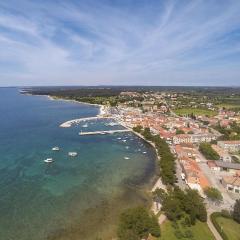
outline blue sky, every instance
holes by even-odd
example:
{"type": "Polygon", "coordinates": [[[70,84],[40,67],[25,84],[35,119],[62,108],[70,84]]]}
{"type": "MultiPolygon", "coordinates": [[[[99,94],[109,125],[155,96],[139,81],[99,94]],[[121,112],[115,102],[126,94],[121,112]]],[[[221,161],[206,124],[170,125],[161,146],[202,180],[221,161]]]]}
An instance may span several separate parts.
{"type": "Polygon", "coordinates": [[[66,1],[34,0],[29,1],[21,0],[0,0],[0,86],[19,85],[174,85],[240,85],[240,0],[145,0],[106,0],[66,1]]]}

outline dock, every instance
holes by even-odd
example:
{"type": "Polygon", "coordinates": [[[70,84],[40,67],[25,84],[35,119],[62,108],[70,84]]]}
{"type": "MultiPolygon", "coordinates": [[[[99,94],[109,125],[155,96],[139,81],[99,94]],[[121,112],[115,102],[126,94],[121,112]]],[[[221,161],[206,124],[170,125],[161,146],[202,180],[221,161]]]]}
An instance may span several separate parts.
{"type": "Polygon", "coordinates": [[[68,128],[72,126],[73,124],[77,124],[81,122],[92,120],[104,119],[111,118],[113,117],[99,116],[95,116],[97,117],[90,117],[75,119],[65,122],[60,125],[60,127],[64,128],[68,128]]]}
{"type": "Polygon", "coordinates": [[[86,135],[98,135],[111,134],[118,133],[129,132],[132,130],[128,129],[124,129],[120,130],[113,130],[99,131],[83,132],[79,132],[80,137],[81,136],[86,135]]]}

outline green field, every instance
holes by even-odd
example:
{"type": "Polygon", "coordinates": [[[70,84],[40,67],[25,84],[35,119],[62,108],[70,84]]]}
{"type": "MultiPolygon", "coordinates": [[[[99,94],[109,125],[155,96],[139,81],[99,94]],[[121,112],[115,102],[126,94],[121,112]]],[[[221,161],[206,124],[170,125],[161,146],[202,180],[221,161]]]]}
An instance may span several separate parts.
{"type": "Polygon", "coordinates": [[[239,240],[240,238],[240,224],[239,224],[233,220],[228,218],[221,217],[217,217],[216,219],[217,223],[221,226],[224,233],[226,234],[229,239],[230,240],[239,240]]]}
{"type": "MultiPolygon", "coordinates": [[[[185,240],[190,240],[188,239],[197,240],[214,240],[214,238],[208,227],[206,223],[203,223],[199,221],[197,221],[195,225],[190,227],[186,227],[183,229],[179,223],[179,225],[180,231],[184,233],[186,230],[190,230],[192,232],[193,236],[192,238],[183,238],[185,237],[180,238],[180,239],[185,240]]],[[[161,226],[161,236],[158,240],[178,240],[179,238],[176,237],[174,233],[176,231],[174,227],[172,225],[170,221],[165,221],[161,226]]],[[[157,239],[156,238],[152,238],[152,240],[157,240],[157,239]]]]}
{"type": "Polygon", "coordinates": [[[239,104],[228,104],[226,103],[224,104],[225,103],[221,104],[215,105],[220,108],[230,109],[239,108],[240,106],[239,104]]]}
{"type": "Polygon", "coordinates": [[[217,114],[217,112],[215,111],[210,110],[206,109],[202,109],[186,108],[182,108],[180,109],[175,109],[174,112],[178,115],[188,115],[193,114],[198,116],[200,115],[204,115],[213,116],[217,114]]]}

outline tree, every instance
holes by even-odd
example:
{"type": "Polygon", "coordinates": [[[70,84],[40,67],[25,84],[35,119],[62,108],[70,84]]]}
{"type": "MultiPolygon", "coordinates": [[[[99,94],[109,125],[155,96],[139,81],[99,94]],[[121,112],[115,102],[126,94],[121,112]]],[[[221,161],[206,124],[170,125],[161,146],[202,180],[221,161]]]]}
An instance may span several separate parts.
{"type": "Polygon", "coordinates": [[[135,126],[137,127],[133,127],[133,131],[140,133],[141,133],[142,129],[142,126],[140,125],[135,126]]]}
{"type": "Polygon", "coordinates": [[[209,143],[202,142],[204,143],[201,143],[199,147],[199,151],[207,158],[205,159],[214,160],[219,160],[220,157],[217,152],[213,149],[209,143]]]}
{"type": "Polygon", "coordinates": [[[233,214],[233,218],[236,222],[240,223],[240,199],[236,200],[236,201],[234,205],[233,214]]]}
{"type": "Polygon", "coordinates": [[[178,129],[176,131],[177,136],[179,134],[184,134],[186,132],[182,131],[184,130],[178,129]]]}
{"type": "Polygon", "coordinates": [[[152,140],[152,135],[150,131],[150,128],[144,128],[144,130],[142,134],[143,135],[145,139],[150,140],[152,140]]]}
{"type": "Polygon", "coordinates": [[[148,213],[148,211],[143,207],[138,207],[134,208],[128,209],[121,214],[118,229],[118,236],[119,240],[139,240],[146,237],[150,234],[157,237],[160,236],[160,228],[159,226],[156,218],[148,213]]]}
{"type": "Polygon", "coordinates": [[[207,187],[209,188],[205,188],[204,191],[204,192],[208,199],[210,199],[212,201],[217,202],[221,202],[223,199],[221,192],[217,189],[213,187],[207,187]]]}
{"type": "Polygon", "coordinates": [[[160,237],[161,233],[157,217],[153,215],[150,220],[150,226],[149,231],[152,236],[156,237],[160,237]]]}
{"type": "Polygon", "coordinates": [[[177,221],[179,219],[183,216],[183,212],[180,206],[180,201],[178,199],[169,197],[164,200],[162,209],[165,213],[169,220],[173,221],[177,221]]]}

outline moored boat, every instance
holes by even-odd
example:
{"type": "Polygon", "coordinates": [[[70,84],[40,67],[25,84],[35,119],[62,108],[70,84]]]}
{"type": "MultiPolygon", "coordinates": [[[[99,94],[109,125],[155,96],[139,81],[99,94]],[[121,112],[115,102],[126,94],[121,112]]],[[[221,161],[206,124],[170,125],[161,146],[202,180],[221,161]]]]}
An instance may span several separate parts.
{"type": "Polygon", "coordinates": [[[52,151],[59,151],[61,149],[58,147],[54,147],[53,146],[52,151]]]}
{"type": "Polygon", "coordinates": [[[43,161],[46,163],[52,163],[54,161],[53,158],[48,158],[43,161]]]}
{"type": "Polygon", "coordinates": [[[78,153],[76,152],[69,152],[68,154],[69,156],[74,157],[78,155],[78,153]]]}

